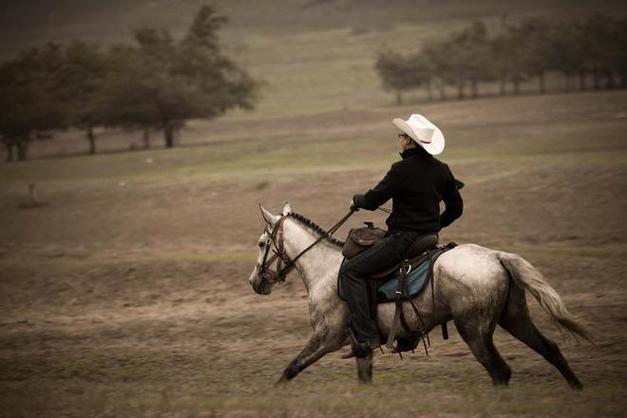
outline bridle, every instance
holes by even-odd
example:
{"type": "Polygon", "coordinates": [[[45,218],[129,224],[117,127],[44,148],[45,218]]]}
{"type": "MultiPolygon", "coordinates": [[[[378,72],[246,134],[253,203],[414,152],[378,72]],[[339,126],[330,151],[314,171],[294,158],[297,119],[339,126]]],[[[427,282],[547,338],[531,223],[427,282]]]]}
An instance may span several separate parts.
{"type": "Polygon", "coordinates": [[[356,210],[351,208],[349,212],[337,223],[327,231],[319,236],[316,240],[291,260],[285,251],[284,242],[283,224],[288,215],[282,215],[270,232],[266,224],[264,231],[268,236],[265,242],[265,249],[261,264],[257,264],[257,271],[259,276],[265,280],[270,280],[274,284],[281,284],[285,281],[288,274],[295,268],[295,264],[298,259],[322,240],[337,231],[348,219],[356,210]],[[277,260],[276,268],[273,272],[270,266],[277,260]],[[271,250],[274,254],[268,258],[271,250]]]}
{"type": "Polygon", "coordinates": [[[270,280],[280,284],[284,282],[291,268],[288,271],[287,267],[291,265],[293,269],[293,264],[285,252],[283,241],[283,224],[287,216],[283,215],[276,223],[273,229],[269,231],[266,224],[264,231],[268,236],[265,242],[264,256],[260,265],[258,264],[257,269],[259,276],[266,280],[270,280]],[[272,271],[269,267],[277,260],[276,270],[272,271]],[[271,249],[274,254],[268,259],[268,257],[271,249]],[[277,244],[277,235],[279,239],[277,244]]]}

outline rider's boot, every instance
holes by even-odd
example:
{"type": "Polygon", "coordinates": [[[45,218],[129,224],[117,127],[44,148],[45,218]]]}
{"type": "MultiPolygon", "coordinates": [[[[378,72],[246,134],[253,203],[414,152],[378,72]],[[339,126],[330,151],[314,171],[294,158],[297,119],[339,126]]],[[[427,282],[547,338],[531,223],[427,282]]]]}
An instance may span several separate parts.
{"type": "Polygon", "coordinates": [[[347,329],[351,345],[351,352],[348,353],[341,356],[342,359],[349,359],[353,357],[363,358],[367,357],[369,353],[381,346],[381,342],[379,338],[372,339],[368,341],[362,342],[358,341],[350,325],[347,329]]]}

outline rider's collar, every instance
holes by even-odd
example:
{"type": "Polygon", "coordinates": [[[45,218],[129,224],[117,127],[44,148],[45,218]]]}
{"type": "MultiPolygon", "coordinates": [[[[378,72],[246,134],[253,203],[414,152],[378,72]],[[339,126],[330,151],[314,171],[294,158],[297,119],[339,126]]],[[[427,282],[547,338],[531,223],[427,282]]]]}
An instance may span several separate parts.
{"type": "Polygon", "coordinates": [[[410,148],[400,153],[400,156],[404,159],[416,155],[426,157],[430,157],[431,155],[425,151],[422,147],[417,147],[415,148],[410,148]]]}

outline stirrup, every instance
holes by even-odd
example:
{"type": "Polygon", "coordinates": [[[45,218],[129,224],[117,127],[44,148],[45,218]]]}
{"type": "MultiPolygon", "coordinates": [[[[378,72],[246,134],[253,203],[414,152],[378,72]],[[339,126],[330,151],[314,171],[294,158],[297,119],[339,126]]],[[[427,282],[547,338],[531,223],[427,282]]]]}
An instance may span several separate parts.
{"type": "Polygon", "coordinates": [[[383,353],[380,341],[374,344],[370,341],[364,342],[359,342],[356,337],[352,328],[348,327],[347,331],[349,336],[351,347],[351,353],[342,356],[341,358],[346,359],[354,357],[361,358],[365,358],[371,352],[376,348],[380,348],[383,353]]]}

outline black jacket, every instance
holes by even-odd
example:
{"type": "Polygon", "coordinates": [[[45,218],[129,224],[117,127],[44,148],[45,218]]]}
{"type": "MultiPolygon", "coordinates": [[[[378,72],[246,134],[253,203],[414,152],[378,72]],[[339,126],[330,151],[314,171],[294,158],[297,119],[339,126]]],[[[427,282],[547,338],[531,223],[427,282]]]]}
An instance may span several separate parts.
{"type": "Polygon", "coordinates": [[[404,231],[415,231],[425,233],[434,233],[449,225],[463,213],[463,201],[449,167],[429,154],[423,148],[412,148],[401,153],[402,160],[393,164],[387,174],[375,187],[364,194],[356,194],[353,198],[354,206],[373,211],[390,199],[394,201],[391,215],[386,220],[389,232],[404,231]],[[446,206],[445,211],[440,215],[439,204],[443,200],[446,206]]]}

